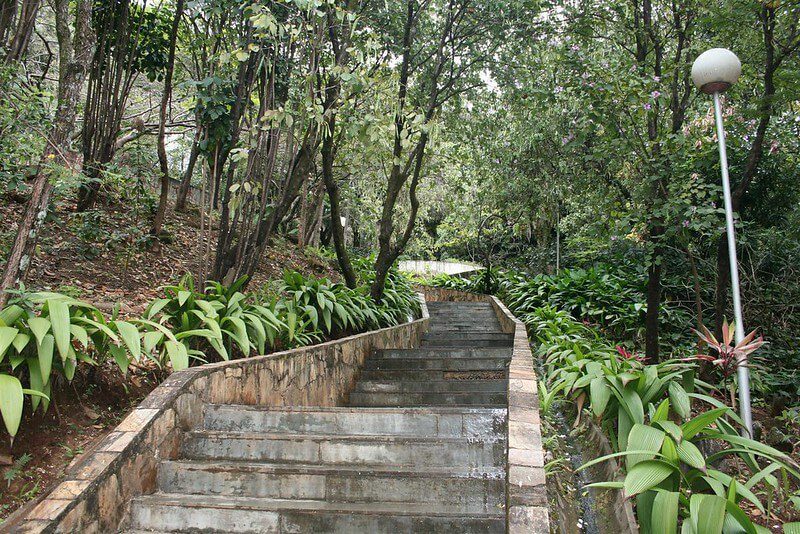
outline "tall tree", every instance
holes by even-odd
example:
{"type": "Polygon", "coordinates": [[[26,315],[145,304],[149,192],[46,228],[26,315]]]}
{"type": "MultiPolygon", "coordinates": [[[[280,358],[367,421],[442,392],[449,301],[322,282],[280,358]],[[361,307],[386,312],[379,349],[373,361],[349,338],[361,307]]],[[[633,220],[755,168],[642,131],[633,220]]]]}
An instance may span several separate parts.
{"type": "MultiPolygon", "coordinates": [[[[756,176],[765,150],[765,139],[771,121],[779,104],[776,97],[777,93],[776,76],[788,60],[800,53],[800,5],[784,6],[776,2],[764,2],[758,9],[757,14],[763,48],[756,48],[763,53],[761,69],[761,89],[756,111],[757,125],[745,161],[732,192],[732,206],[734,212],[739,213],[746,196],[748,189],[756,176]]],[[[730,299],[729,293],[731,281],[727,239],[724,235],[720,235],[717,240],[715,307],[715,325],[718,336],[721,332],[730,299]]],[[[751,10],[744,9],[745,14],[751,10]]]]}
{"type": "Polygon", "coordinates": [[[31,37],[33,33],[36,20],[42,0],[1,0],[0,5],[0,42],[5,46],[5,59],[7,63],[20,61],[25,57],[31,37]]]}
{"type": "Polygon", "coordinates": [[[157,238],[161,234],[167,206],[170,182],[168,159],[165,143],[168,108],[171,100],[177,38],[179,28],[184,9],[185,0],[177,0],[171,28],[170,30],[169,45],[164,83],[164,89],[161,102],[159,117],[159,127],[157,139],[157,148],[160,170],[160,190],[159,201],[150,233],[157,238]]]}
{"type": "Polygon", "coordinates": [[[95,37],[90,22],[91,18],[92,0],[78,0],[75,6],[74,31],[70,29],[70,0],[54,0],[57,39],[59,44],[59,75],[55,119],[40,160],[23,217],[19,223],[15,240],[10,251],[0,287],[0,308],[9,299],[5,290],[15,287],[32,261],[33,246],[40,226],[45,217],[52,193],[51,172],[59,165],[69,165],[68,153],[71,133],[75,125],[78,104],[93,52],[95,37]]]}

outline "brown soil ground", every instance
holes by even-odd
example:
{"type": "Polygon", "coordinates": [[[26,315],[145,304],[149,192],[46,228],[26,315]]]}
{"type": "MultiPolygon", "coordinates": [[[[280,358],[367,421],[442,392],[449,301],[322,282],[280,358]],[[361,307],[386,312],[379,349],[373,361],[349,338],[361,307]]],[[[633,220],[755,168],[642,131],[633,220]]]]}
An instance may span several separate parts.
{"type": "MultiPolygon", "coordinates": [[[[187,272],[197,276],[201,270],[199,212],[178,213],[169,210],[165,227],[168,235],[155,253],[140,241],[148,233],[148,219],[121,202],[104,205],[91,217],[74,213],[74,204],[63,203],[56,206],[53,220],[47,222],[36,246],[37,255],[27,277],[28,288],[64,292],[93,304],[107,312],[118,303],[123,315],[140,314],[151,300],[162,294],[161,287],[175,282],[187,272]]],[[[112,363],[76,377],[72,384],[58,386],[54,401],[46,414],[31,415],[28,408],[13,446],[7,441],[0,443],[0,472],[5,477],[0,482],[0,520],[59,480],[67,466],[106,434],[158,384],[158,377],[139,369],[131,369],[136,374],[123,377],[117,367],[112,363]]],[[[330,261],[280,238],[268,250],[249,288],[257,289],[281,279],[285,270],[296,270],[305,274],[338,280],[338,274],[330,261]]],[[[21,203],[0,198],[0,267],[1,271],[23,207],[21,203]]]]}

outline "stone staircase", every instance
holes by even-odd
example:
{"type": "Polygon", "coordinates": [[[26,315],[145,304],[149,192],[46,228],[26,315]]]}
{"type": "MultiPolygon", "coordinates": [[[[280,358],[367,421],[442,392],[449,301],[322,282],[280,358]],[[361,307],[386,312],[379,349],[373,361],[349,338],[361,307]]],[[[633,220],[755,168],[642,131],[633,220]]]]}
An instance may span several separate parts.
{"type": "Polygon", "coordinates": [[[129,524],[130,532],[274,532],[323,533],[454,532],[506,532],[507,384],[512,338],[503,332],[490,303],[430,303],[431,327],[418,350],[380,350],[368,360],[346,408],[299,407],[276,409],[234,405],[205,405],[202,426],[184,435],[179,459],[160,463],[156,493],[136,498],[131,504],[129,524]]]}

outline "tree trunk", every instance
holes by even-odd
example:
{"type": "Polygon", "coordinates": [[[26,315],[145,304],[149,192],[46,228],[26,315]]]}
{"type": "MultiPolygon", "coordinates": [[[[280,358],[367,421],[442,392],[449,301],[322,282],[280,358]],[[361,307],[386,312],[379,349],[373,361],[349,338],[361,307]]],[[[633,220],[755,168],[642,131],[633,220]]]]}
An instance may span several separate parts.
{"type": "Polygon", "coordinates": [[[200,150],[200,139],[201,131],[199,127],[193,142],[188,163],[180,184],[177,194],[175,210],[181,212],[186,211],[188,194],[191,188],[191,182],[195,166],[199,156],[200,150]]]}
{"type": "Polygon", "coordinates": [[[79,0],[77,4],[74,41],[71,37],[69,23],[69,0],[55,0],[54,5],[60,60],[55,120],[39,163],[30,198],[18,227],[16,236],[10,252],[0,287],[0,307],[4,306],[8,298],[6,290],[15,286],[19,280],[24,278],[24,272],[31,262],[35,238],[51,196],[50,167],[57,161],[65,163],[71,133],[74,128],[78,103],[92,53],[94,38],[90,24],[92,0],[79,0]]]}
{"type": "Polygon", "coordinates": [[[8,41],[12,26],[16,16],[17,6],[17,0],[0,0],[0,47],[5,48],[8,41]]]}
{"type": "MultiPolygon", "coordinates": [[[[764,71],[764,88],[759,107],[759,122],[738,184],[732,191],[732,208],[734,213],[738,213],[747,190],[757,171],[763,152],[765,136],[771,117],[776,89],[774,81],[775,73],[785,56],[776,57],[774,36],[775,16],[775,8],[763,6],[760,14],[765,48],[764,71]]],[[[718,236],[717,253],[717,275],[715,301],[715,329],[717,336],[721,335],[731,282],[726,233],[718,236]]]]}
{"type": "MultiPolygon", "coordinates": [[[[340,196],[338,185],[333,175],[334,145],[333,128],[331,127],[327,135],[323,140],[321,149],[323,172],[323,178],[329,199],[331,220],[331,231],[337,258],[343,276],[344,276],[347,287],[354,288],[358,285],[346,246],[343,226],[341,222],[340,196]]],[[[335,119],[329,120],[329,126],[335,125],[335,119]]]]}
{"type": "Polygon", "coordinates": [[[24,0],[21,5],[17,20],[16,27],[13,32],[9,37],[8,48],[6,56],[6,62],[10,63],[23,60],[26,55],[31,36],[33,32],[41,0],[24,0]]]}
{"type": "Polygon", "coordinates": [[[157,144],[157,148],[161,174],[160,182],[160,193],[158,205],[150,233],[157,238],[161,234],[166,212],[170,183],[167,154],[165,144],[165,132],[168,108],[172,92],[172,82],[174,71],[175,55],[177,36],[180,22],[183,12],[185,0],[177,0],[171,29],[169,50],[162,98],[160,110],[160,117],[157,144]]]}
{"type": "Polygon", "coordinates": [[[660,250],[654,253],[654,263],[648,268],[648,278],[646,299],[647,305],[645,324],[646,333],[645,338],[645,353],[647,358],[650,363],[658,363],[660,349],[659,344],[659,322],[661,295],[661,281],[662,267],[659,259],[664,258],[660,250]]]}

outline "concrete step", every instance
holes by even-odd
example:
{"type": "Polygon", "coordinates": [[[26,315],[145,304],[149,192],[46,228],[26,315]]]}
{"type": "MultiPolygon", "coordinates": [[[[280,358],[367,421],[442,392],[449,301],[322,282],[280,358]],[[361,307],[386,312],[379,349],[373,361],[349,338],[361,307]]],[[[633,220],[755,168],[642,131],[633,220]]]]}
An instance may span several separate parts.
{"type": "Polygon", "coordinates": [[[355,391],[367,393],[371,392],[380,393],[420,393],[424,392],[437,393],[449,393],[492,392],[503,393],[507,392],[507,380],[481,380],[441,380],[423,381],[389,380],[378,381],[370,380],[362,380],[357,382],[355,391]]]}
{"type": "Polygon", "coordinates": [[[447,437],[482,438],[504,433],[508,413],[501,409],[412,408],[359,408],[339,407],[335,408],[295,407],[288,409],[268,409],[261,407],[237,405],[209,405],[204,406],[204,429],[216,431],[255,432],[268,433],[272,432],[365,435],[411,436],[432,438],[447,437]]]}
{"type": "Polygon", "coordinates": [[[477,392],[425,393],[357,392],[350,393],[350,406],[386,407],[397,406],[507,406],[507,394],[503,392],[477,392]]]}
{"type": "Polygon", "coordinates": [[[490,302],[466,302],[444,301],[430,301],[426,303],[429,308],[442,309],[463,309],[467,308],[476,309],[494,309],[493,306],[490,302]]]}
{"type": "Polygon", "coordinates": [[[427,333],[423,335],[422,342],[422,348],[439,346],[450,347],[501,347],[513,345],[513,335],[504,333],[471,333],[467,332],[461,333],[427,333]]]}
{"type": "Polygon", "coordinates": [[[179,495],[158,493],[133,500],[131,512],[132,528],[141,530],[152,529],[175,532],[234,533],[280,533],[298,532],[309,533],[371,533],[422,532],[498,533],[505,532],[505,512],[501,509],[487,513],[465,515],[456,508],[436,504],[410,503],[339,503],[314,500],[288,500],[219,496],[179,495]]]}
{"type": "Polygon", "coordinates": [[[465,469],[461,468],[411,469],[394,466],[388,469],[365,470],[362,466],[355,467],[207,461],[166,461],[160,465],[158,474],[159,490],[165,493],[289,499],[315,499],[333,502],[392,502],[423,503],[434,502],[454,507],[465,513],[485,513],[496,509],[503,503],[505,472],[503,468],[465,469]]]}
{"type": "Polygon", "coordinates": [[[433,370],[456,371],[506,370],[511,359],[497,357],[493,358],[473,357],[452,358],[444,357],[437,358],[391,358],[387,359],[373,358],[366,360],[364,370],[433,370]]]}
{"type": "Polygon", "coordinates": [[[508,368],[504,366],[502,368],[485,370],[464,370],[442,369],[373,369],[363,371],[360,378],[363,380],[409,380],[413,381],[436,380],[469,380],[478,378],[487,379],[506,379],[508,376],[508,368]]]}
{"type": "Polygon", "coordinates": [[[464,467],[499,466],[505,461],[505,439],[479,438],[426,438],[402,436],[357,436],[250,433],[202,431],[187,432],[182,444],[182,458],[197,460],[232,460],[373,466],[388,465],[429,466],[460,466],[464,467]]]}
{"type": "Polygon", "coordinates": [[[511,358],[512,354],[512,347],[485,347],[481,348],[461,347],[457,347],[451,348],[445,347],[443,348],[394,349],[385,349],[376,351],[371,359],[403,359],[420,358],[424,359],[439,358],[511,358]]]}
{"type": "Polygon", "coordinates": [[[502,334],[503,332],[499,325],[486,325],[481,323],[466,325],[455,325],[451,323],[432,323],[427,333],[491,333],[502,334]]]}
{"type": "Polygon", "coordinates": [[[432,322],[444,322],[448,321],[469,323],[490,322],[500,322],[494,310],[478,310],[438,311],[434,310],[429,312],[432,322]]]}

